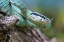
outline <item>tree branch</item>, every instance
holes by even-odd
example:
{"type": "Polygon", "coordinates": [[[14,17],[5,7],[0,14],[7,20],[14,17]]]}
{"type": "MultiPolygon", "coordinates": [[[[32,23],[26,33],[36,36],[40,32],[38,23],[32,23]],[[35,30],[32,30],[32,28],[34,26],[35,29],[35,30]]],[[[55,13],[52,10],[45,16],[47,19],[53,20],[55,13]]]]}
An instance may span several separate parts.
{"type": "Polygon", "coordinates": [[[5,16],[2,14],[0,14],[0,27],[4,29],[9,28],[10,28],[16,24],[19,20],[15,15],[11,16],[5,16]]]}
{"type": "Polygon", "coordinates": [[[27,27],[23,28],[23,27],[18,27],[23,29],[20,30],[20,32],[16,26],[16,30],[18,31],[14,31],[12,27],[20,20],[14,15],[12,16],[6,16],[2,14],[0,14],[0,41],[3,42],[54,42],[52,41],[56,42],[60,42],[55,38],[51,39],[51,40],[46,37],[40,30],[39,28],[33,28],[27,27]],[[1,38],[1,36],[2,36],[2,37],[1,38]]]}

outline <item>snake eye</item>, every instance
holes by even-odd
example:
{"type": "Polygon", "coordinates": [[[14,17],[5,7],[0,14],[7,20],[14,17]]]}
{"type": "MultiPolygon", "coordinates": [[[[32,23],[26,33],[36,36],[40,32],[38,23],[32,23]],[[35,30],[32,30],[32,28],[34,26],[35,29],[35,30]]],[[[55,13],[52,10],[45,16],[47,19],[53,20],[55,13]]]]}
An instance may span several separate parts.
{"type": "Polygon", "coordinates": [[[42,20],[42,19],[41,18],[41,20],[42,20]]]}
{"type": "Polygon", "coordinates": [[[44,21],[43,17],[42,19],[41,17],[41,21],[44,21]]]}

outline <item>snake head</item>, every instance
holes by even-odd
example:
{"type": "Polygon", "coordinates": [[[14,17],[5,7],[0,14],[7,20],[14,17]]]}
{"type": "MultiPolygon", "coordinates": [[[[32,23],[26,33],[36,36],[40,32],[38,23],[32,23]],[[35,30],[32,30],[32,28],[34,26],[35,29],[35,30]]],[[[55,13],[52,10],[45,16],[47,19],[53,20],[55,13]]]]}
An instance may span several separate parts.
{"type": "Polygon", "coordinates": [[[49,28],[51,25],[51,20],[45,16],[36,12],[32,12],[31,15],[31,19],[36,22],[34,23],[38,26],[43,27],[44,25],[45,28],[49,28]]]}

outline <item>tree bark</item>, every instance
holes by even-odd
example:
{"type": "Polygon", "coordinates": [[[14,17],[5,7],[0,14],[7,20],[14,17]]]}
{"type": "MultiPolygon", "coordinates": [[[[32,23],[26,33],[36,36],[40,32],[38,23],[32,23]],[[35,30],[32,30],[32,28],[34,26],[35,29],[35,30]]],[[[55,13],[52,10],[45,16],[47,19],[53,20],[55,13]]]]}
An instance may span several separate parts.
{"type": "Polygon", "coordinates": [[[18,31],[14,31],[14,34],[13,32],[11,39],[9,40],[12,42],[12,40],[11,40],[13,37],[13,41],[16,42],[48,42],[49,40],[45,35],[41,33],[40,29],[36,28],[28,28],[25,30],[18,31]]]}
{"type": "Polygon", "coordinates": [[[20,20],[14,15],[12,16],[6,16],[1,13],[0,14],[0,41],[2,42],[6,42],[4,41],[7,37],[7,35],[9,35],[11,31],[13,28],[12,27],[16,24],[14,23],[18,23],[16,22],[20,20]]]}
{"type": "Polygon", "coordinates": [[[39,28],[34,28],[23,26],[25,27],[14,27],[15,23],[20,20],[14,15],[15,16],[5,16],[2,14],[0,14],[0,42],[54,42],[52,41],[56,42],[58,41],[59,42],[57,39],[51,39],[51,40],[44,35],[40,30],[39,28]],[[57,41],[55,41],[55,40],[56,40],[57,41]]]}

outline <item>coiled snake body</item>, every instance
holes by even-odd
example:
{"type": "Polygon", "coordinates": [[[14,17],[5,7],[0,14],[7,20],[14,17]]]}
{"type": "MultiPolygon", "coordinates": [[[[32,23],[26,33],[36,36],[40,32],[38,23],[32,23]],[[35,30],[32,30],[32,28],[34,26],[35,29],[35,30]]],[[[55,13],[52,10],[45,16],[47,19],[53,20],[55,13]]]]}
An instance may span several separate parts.
{"type": "Polygon", "coordinates": [[[45,16],[40,14],[36,12],[33,12],[27,9],[25,5],[22,1],[18,0],[0,0],[0,12],[2,12],[6,13],[7,16],[15,15],[19,18],[19,22],[15,24],[18,26],[25,26],[38,27],[42,28],[45,27],[49,27],[51,24],[51,20],[45,16]]]}

